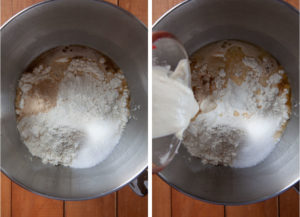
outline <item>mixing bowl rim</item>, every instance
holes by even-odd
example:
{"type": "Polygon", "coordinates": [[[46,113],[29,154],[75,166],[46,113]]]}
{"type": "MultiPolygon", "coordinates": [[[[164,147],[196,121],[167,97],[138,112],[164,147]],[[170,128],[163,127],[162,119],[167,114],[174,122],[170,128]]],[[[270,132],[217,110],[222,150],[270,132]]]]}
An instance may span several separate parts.
{"type": "Polygon", "coordinates": [[[38,195],[43,196],[50,199],[60,200],[69,201],[78,201],[94,199],[108,195],[117,191],[129,184],[132,180],[136,179],[141,173],[147,169],[147,166],[144,168],[135,175],[134,178],[126,180],[126,182],[125,182],[112,190],[104,193],[102,194],[97,194],[93,196],[81,197],[76,198],[66,197],[61,197],[44,193],[40,191],[35,190],[22,183],[13,177],[8,175],[8,174],[2,167],[0,171],[12,181],[16,184],[30,192],[34,193],[38,195]]]}
{"type": "MultiPolygon", "coordinates": [[[[168,16],[169,16],[170,13],[176,10],[185,4],[189,3],[190,2],[194,1],[195,0],[184,0],[184,1],[174,6],[168,10],[161,16],[156,20],[152,26],[152,29],[154,29],[162,20],[168,16]]],[[[294,6],[283,0],[269,0],[272,1],[276,1],[288,7],[298,14],[298,15],[300,14],[300,10],[296,9],[294,6]]]]}
{"type": "MultiPolygon", "coordinates": [[[[212,201],[198,196],[190,193],[186,192],[175,184],[174,184],[169,181],[164,177],[163,172],[159,172],[158,175],[162,180],[175,189],[180,192],[188,196],[201,201],[208,202],[213,204],[222,205],[245,205],[260,202],[274,197],[284,192],[290,188],[296,183],[300,180],[300,177],[296,178],[292,184],[290,184],[276,192],[268,196],[261,198],[253,200],[240,202],[232,202],[216,201],[212,201]]],[[[163,14],[152,26],[153,29],[164,19],[169,16],[172,12],[176,10],[185,4],[186,4],[195,0],[186,0],[176,5],[163,14]]],[[[281,0],[273,0],[271,1],[276,1],[288,7],[289,8],[298,15],[300,14],[300,11],[297,9],[292,5],[285,1],[281,0]]]]}
{"type": "MultiPolygon", "coordinates": [[[[142,169],[135,174],[132,178],[127,180],[122,184],[114,188],[110,191],[101,194],[97,194],[93,196],[87,196],[75,198],[67,197],[61,197],[44,193],[40,191],[38,191],[33,188],[31,188],[24,184],[23,183],[12,176],[9,175],[7,171],[3,168],[1,164],[0,165],[1,172],[11,180],[18,185],[31,192],[51,199],[62,200],[74,201],[85,200],[93,199],[107,195],[119,190],[120,189],[127,185],[133,180],[139,176],[146,168],[147,170],[147,162],[146,165],[142,167],[142,169]]],[[[70,1],[68,0],[47,0],[32,5],[20,11],[11,17],[0,27],[0,31],[4,30],[6,26],[19,16],[24,14],[33,9],[42,5],[57,1],[70,1]]],[[[107,2],[103,0],[88,0],[91,2],[96,2],[96,4],[105,4],[116,9],[117,10],[119,10],[126,15],[131,18],[138,22],[147,33],[148,30],[146,26],[146,25],[135,16],[133,14],[122,8],[109,2],[107,2]]],[[[83,3],[87,0],[82,0],[83,3]]]]}
{"type": "Polygon", "coordinates": [[[265,197],[247,201],[238,202],[234,202],[216,201],[210,200],[203,197],[200,197],[191,193],[185,191],[176,185],[166,180],[166,179],[162,173],[163,172],[159,172],[157,175],[165,182],[173,188],[179,192],[183,193],[183,194],[188,196],[194,199],[209,203],[217,205],[235,206],[240,205],[247,205],[264,201],[270,199],[279,195],[291,188],[298,182],[300,181],[300,179],[299,177],[286,187],[281,189],[278,191],[270,195],[265,197]]]}
{"type": "MultiPolygon", "coordinates": [[[[1,31],[13,20],[17,17],[34,8],[37,7],[53,2],[69,1],[71,0],[46,0],[41,2],[40,2],[27,7],[10,17],[8,20],[1,25],[0,30],[1,31]]],[[[88,0],[88,1],[93,2],[95,2],[101,4],[106,4],[124,13],[128,16],[132,18],[136,21],[147,31],[149,31],[148,30],[145,24],[134,15],[128,11],[122,8],[117,5],[111,3],[104,0],[88,0]]],[[[82,2],[86,2],[87,0],[81,0],[82,2]]]]}

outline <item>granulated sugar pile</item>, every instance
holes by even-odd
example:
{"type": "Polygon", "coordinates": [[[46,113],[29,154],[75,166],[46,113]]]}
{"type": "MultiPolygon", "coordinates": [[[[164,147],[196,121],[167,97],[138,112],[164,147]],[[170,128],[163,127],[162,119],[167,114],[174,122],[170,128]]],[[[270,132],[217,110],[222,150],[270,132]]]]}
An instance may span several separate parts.
{"type": "Polygon", "coordinates": [[[24,73],[19,82],[19,89],[17,94],[16,109],[18,117],[18,122],[17,127],[25,144],[33,155],[41,158],[44,163],[59,164],[79,168],[83,168],[92,167],[106,158],[112,151],[119,141],[129,116],[128,102],[129,94],[123,73],[119,70],[106,70],[108,66],[106,59],[100,55],[96,58],[95,51],[88,51],[94,53],[93,58],[77,57],[81,52],[90,48],[72,47],[73,53],[69,52],[73,57],[66,55],[60,58],[54,58],[45,65],[45,61],[34,68],[32,72],[24,73]]]}
{"type": "Polygon", "coordinates": [[[191,155],[201,158],[203,163],[210,163],[216,165],[227,165],[240,168],[254,166],[266,158],[274,148],[276,144],[279,140],[289,118],[290,110],[290,88],[285,73],[273,57],[261,49],[244,42],[230,40],[215,43],[202,48],[193,55],[191,59],[192,63],[192,85],[195,96],[200,106],[200,113],[185,132],[183,143],[191,155]]]}

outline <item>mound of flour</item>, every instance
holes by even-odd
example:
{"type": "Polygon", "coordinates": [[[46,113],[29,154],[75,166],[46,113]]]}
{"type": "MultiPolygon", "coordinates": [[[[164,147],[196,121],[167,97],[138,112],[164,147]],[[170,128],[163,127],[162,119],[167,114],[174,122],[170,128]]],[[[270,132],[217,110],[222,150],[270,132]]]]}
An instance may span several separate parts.
{"type": "Polygon", "coordinates": [[[92,167],[106,158],[112,151],[119,141],[129,116],[128,101],[129,94],[128,90],[124,85],[125,79],[123,73],[116,73],[106,72],[98,66],[104,63],[104,59],[100,59],[99,63],[89,59],[75,59],[61,59],[56,62],[66,63],[65,70],[58,76],[54,76],[52,68],[41,65],[35,68],[32,73],[24,73],[19,82],[20,94],[20,100],[16,111],[19,116],[17,127],[25,144],[33,155],[41,158],[44,163],[50,163],[56,165],[60,164],[77,168],[83,168],[92,167]],[[39,110],[31,109],[32,105],[39,110]]]}
{"type": "Polygon", "coordinates": [[[261,51],[257,48],[240,42],[232,41],[228,41],[227,47],[221,48],[222,42],[206,47],[194,63],[192,76],[193,78],[192,84],[194,88],[195,96],[199,103],[201,112],[185,132],[183,143],[191,155],[201,158],[203,163],[218,164],[240,168],[254,166],[266,158],[274,148],[280,137],[289,117],[289,108],[288,104],[289,94],[289,85],[284,83],[285,73],[271,56],[263,53],[264,57],[260,60],[261,51]]]}

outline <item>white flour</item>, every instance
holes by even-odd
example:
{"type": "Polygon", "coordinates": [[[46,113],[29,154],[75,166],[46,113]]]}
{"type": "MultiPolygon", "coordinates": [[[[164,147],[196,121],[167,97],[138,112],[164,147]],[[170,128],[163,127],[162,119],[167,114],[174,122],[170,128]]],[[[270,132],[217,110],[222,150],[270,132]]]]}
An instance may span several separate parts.
{"type": "Polygon", "coordinates": [[[254,166],[266,158],[274,148],[280,137],[286,123],[289,118],[289,108],[287,104],[289,89],[286,85],[280,92],[278,84],[283,82],[284,72],[277,65],[276,61],[271,57],[266,54],[262,60],[257,57],[262,53],[258,48],[241,42],[233,41],[227,41],[228,45],[221,49],[222,41],[206,47],[205,50],[199,51],[194,55],[193,79],[192,86],[194,86],[195,96],[200,104],[201,114],[191,123],[184,136],[184,144],[192,156],[200,157],[203,163],[210,163],[216,165],[221,164],[240,168],[254,166]],[[242,49],[235,49],[238,47],[242,49]]]}
{"type": "MultiPolygon", "coordinates": [[[[31,73],[24,74],[20,80],[19,86],[22,91],[20,103],[17,107],[17,114],[21,114],[24,109],[24,103],[29,96],[33,85],[39,83],[44,80],[58,84],[56,100],[56,105],[46,111],[24,116],[19,120],[17,127],[20,133],[22,139],[32,154],[41,158],[44,163],[50,163],[55,165],[60,164],[77,168],[84,168],[91,167],[104,160],[112,151],[119,141],[129,116],[129,111],[127,103],[129,93],[127,88],[122,87],[124,77],[122,73],[113,74],[100,69],[99,64],[104,64],[104,59],[101,57],[98,63],[90,59],[78,59],[65,60],[61,59],[57,61],[68,65],[60,81],[55,80],[50,74],[51,67],[44,68],[42,64],[31,73]]],[[[43,101],[43,95],[38,95],[36,90],[34,100],[41,102],[41,108],[47,107],[48,103],[46,97],[43,101]]]]}

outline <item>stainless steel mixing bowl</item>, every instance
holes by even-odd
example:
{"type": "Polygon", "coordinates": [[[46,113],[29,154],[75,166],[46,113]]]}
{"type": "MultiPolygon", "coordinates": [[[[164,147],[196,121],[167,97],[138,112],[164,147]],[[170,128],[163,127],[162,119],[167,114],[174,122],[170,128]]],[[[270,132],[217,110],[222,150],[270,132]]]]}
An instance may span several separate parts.
{"type": "Polygon", "coordinates": [[[276,148],[266,160],[254,167],[241,169],[203,165],[200,160],[189,155],[183,145],[180,149],[179,153],[165,170],[158,174],[173,187],[193,197],[211,202],[223,204],[243,204],[260,201],[276,195],[294,184],[299,178],[299,50],[299,12],[283,1],[271,0],[190,0],[178,5],[162,17],[154,26],[154,31],[166,31],[175,35],[185,46],[190,55],[204,45],[216,41],[224,39],[238,39],[251,42],[260,46],[275,56],[284,67],[288,75],[292,90],[292,101],[293,105],[291,118],[280,142],[276,148]]]}
{"type": "Polygon", "coordinates": [[[14,181],[29,190],[49,197],[72,200],[87,199],[105,195],[114,191],[123,186],[133,179],[146,168],[147,164],[147,31],[145,26],[129,13],[111,4],[99,1],[89,0],[59,0],[50,1],[35,5],[18,14],[1,27],[1,33],[1,154],[1,170],[14,181]],[[130,90],[132,104],[140,105],[141,109],[133,113],[137,120],[130,120],[126,127],[120,142],[109,157],[98,165],[87,169],[73,169],[69,167],[45,165],[38,158],[33,158],[26,147],[20,140],[16,125],[16,119],[14,105],[17,81],[23,71],[30,62],[41,53],[56,46],[75,44],[85,45],[97,49],[108,56],[124,71],[130,90]]]}

